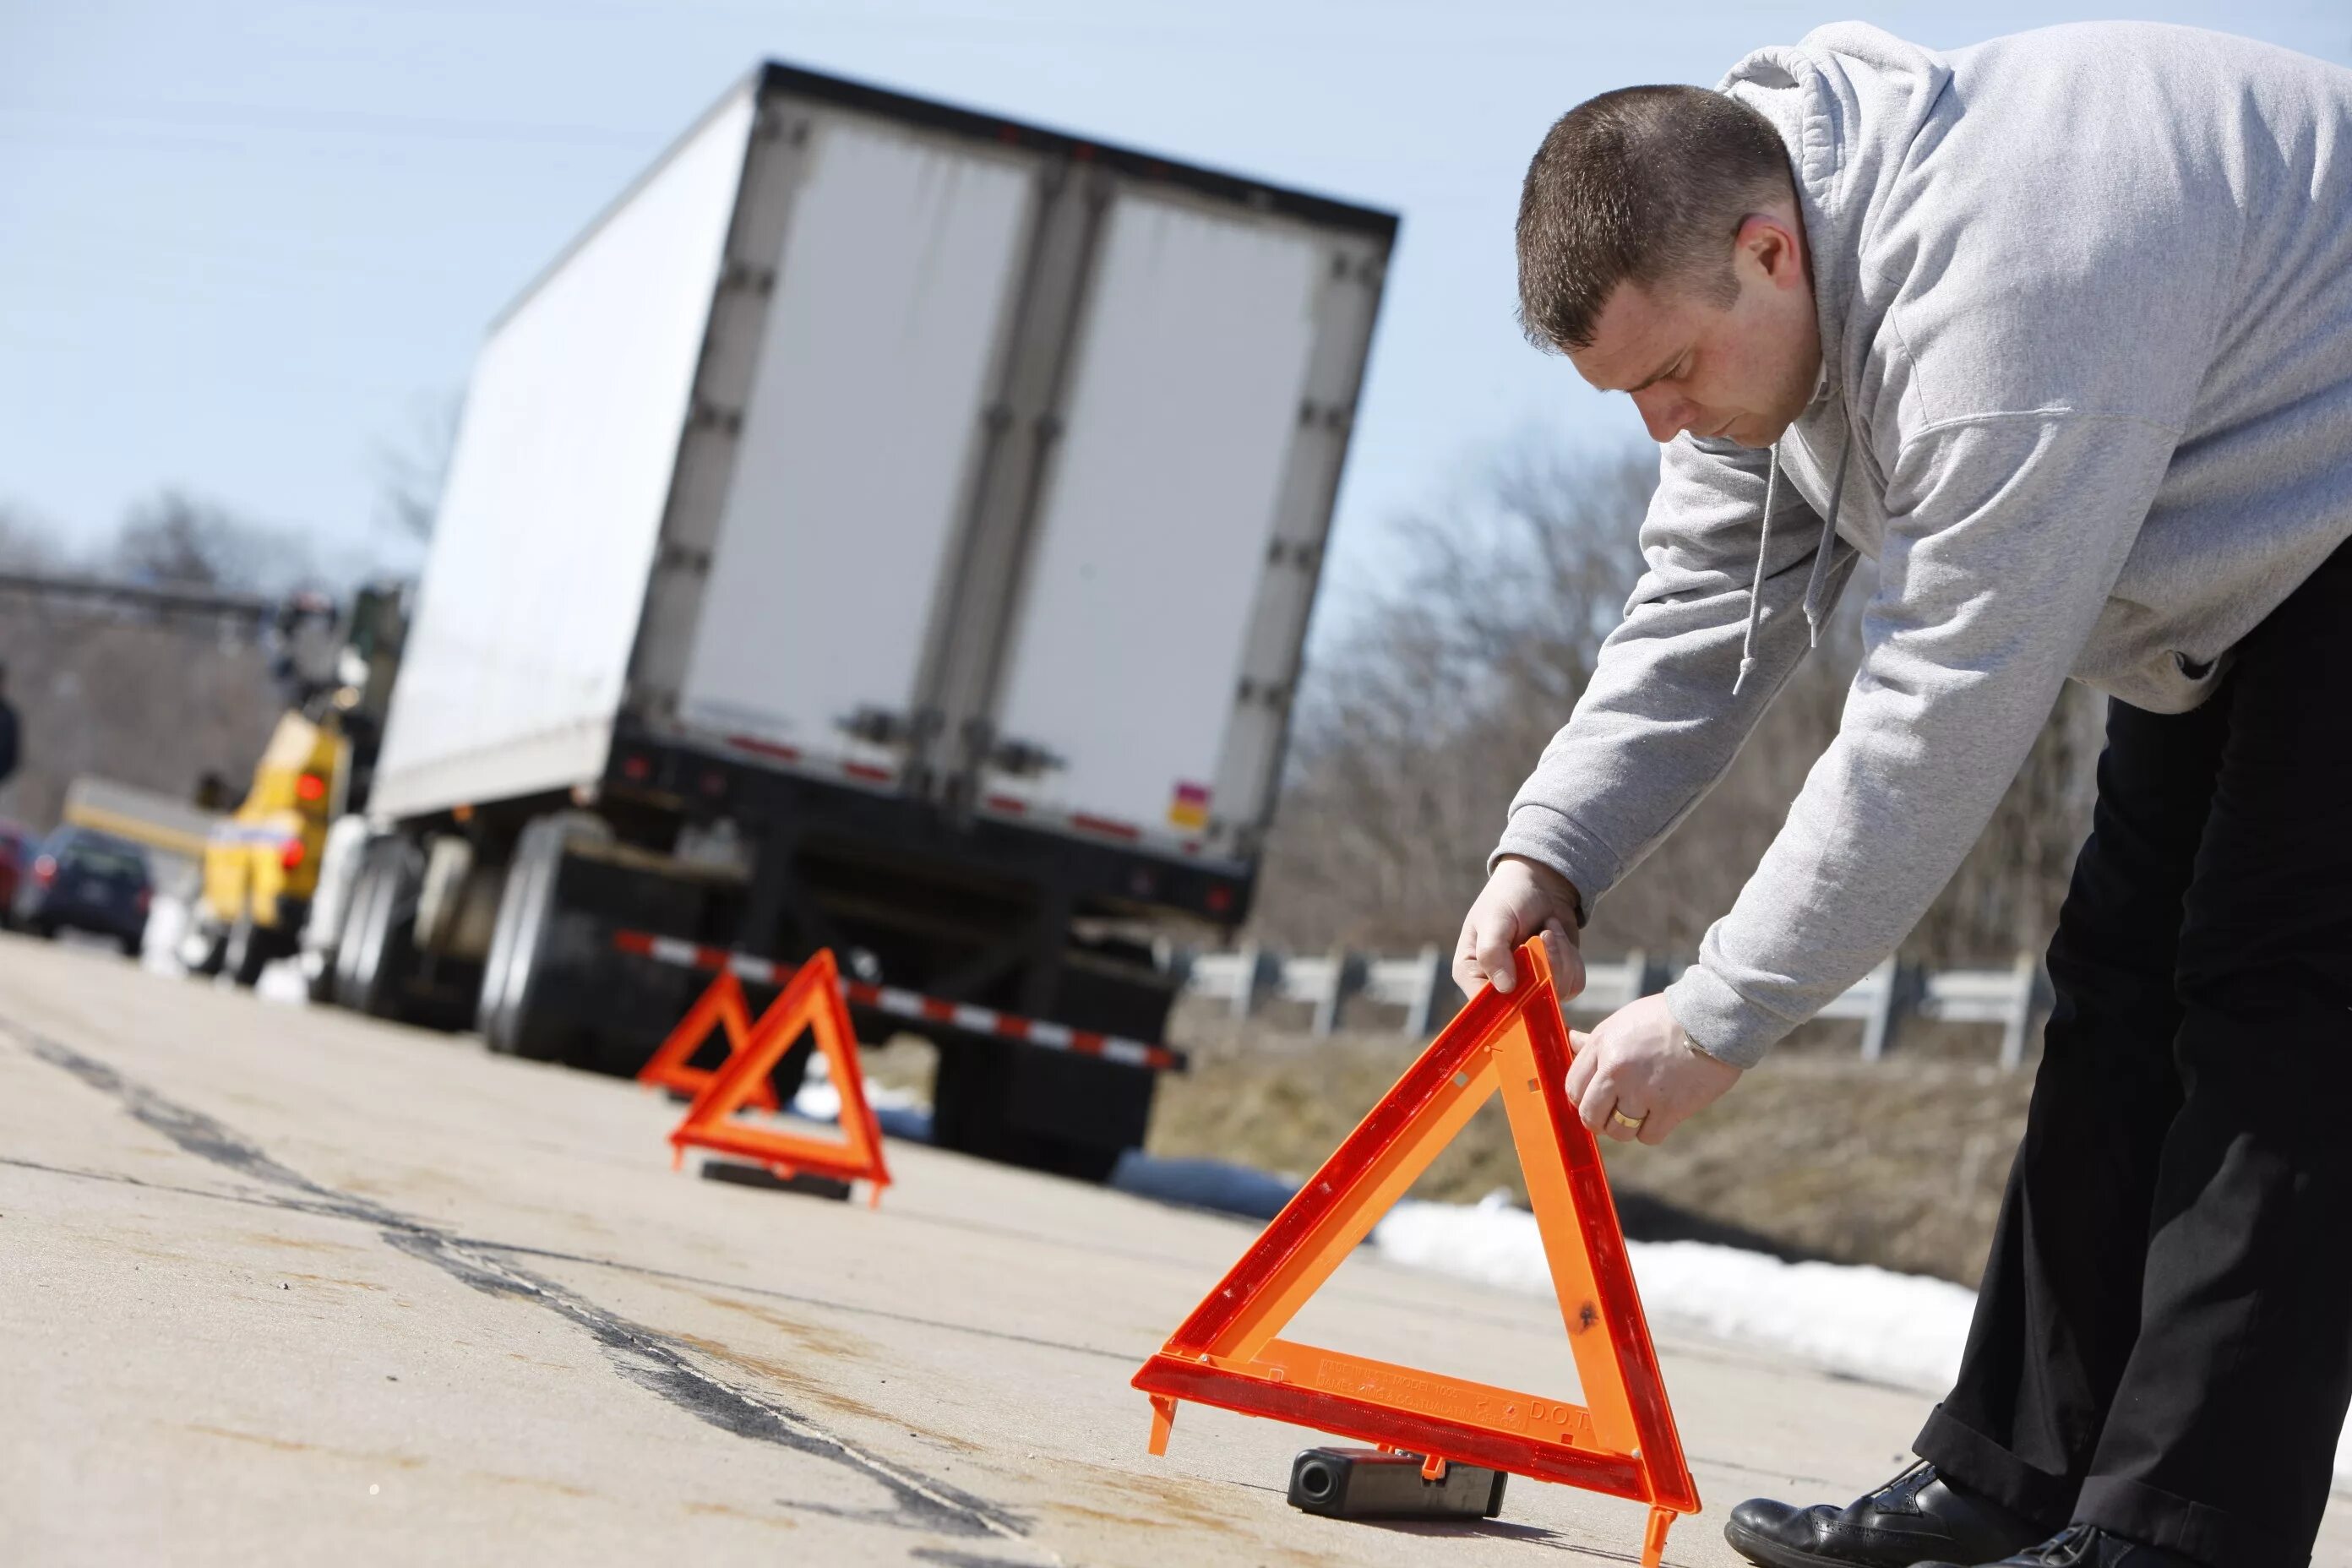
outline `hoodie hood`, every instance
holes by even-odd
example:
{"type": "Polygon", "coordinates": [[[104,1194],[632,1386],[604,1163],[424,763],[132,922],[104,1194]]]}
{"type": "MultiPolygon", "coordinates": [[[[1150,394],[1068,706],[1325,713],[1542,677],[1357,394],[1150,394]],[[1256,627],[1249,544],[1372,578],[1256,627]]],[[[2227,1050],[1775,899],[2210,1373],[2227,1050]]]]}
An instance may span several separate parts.
{"type": "Polygon", "coordinates": [[[1817,400],[1842,394],[1860,367],[1847,359],[1867,352],[1866,335],[1851,331],[1857,259],[1869,237],[1864,227],[1878,195],[1898,176],[1935,104],[1949,84],[1951,70],[1934,55],[1864,23],[1838,23],[1816,29],[1797,45],[1768,47],[1748,56],[1725,77],[1717,89],[1769,119],[1780,132],[1794,168],[1816,298],[1824,377],[1817,400]]]}

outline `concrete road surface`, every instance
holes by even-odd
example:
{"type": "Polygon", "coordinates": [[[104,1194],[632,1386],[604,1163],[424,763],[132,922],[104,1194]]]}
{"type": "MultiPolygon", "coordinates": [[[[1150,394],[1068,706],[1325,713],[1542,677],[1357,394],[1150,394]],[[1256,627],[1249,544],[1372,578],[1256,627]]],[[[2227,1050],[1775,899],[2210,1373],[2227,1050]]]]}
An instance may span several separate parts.
{"type": "MultiPolygon", "coordinates": [[[[26,1563],[907,1563],[945,1568],[1633,1562],[1644,1512],[1635,1505],[1514,1479],[1499,1521],[1391,1528],[1303,1517],[1282,1499],[1299,1430],[1188,1405],[1166,1459],[1146,1454],[1147,1405],[1126,1380],[1250,1240],[1254,1227],[900,1144],[882,1209],[725,1185],[670,1171],[664,1137],[677,1110],[629,1084],[488,1057],[478,1043],[274,1005],[83,953],[0,938],[0,1560],[26,1563]]],[[[1898,1467],[1922,1400],[1665,1332],[1666,1378],[1708,1512],[1676,1527],[1670,1563],[1728,1563],[1719,1522],[1731,1503],[1759,1491],[1842,1499],[1898,1467]]],[[[1298,1338],[1541,1392],[1571,1393],[1561,1328],[1551,1307],[1360,1258],[1353,1259],[1298,1321],[1298,1338]]],[[[2331,1519],[2320,1562],[2352,1563],[2343,1521],[2331,1519]]]]}

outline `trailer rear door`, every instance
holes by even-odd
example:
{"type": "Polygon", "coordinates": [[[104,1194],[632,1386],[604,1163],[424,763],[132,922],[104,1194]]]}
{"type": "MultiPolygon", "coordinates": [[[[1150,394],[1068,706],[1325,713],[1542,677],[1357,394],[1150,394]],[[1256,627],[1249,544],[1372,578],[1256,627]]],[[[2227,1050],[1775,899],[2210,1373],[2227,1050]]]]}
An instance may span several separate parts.
{"type": "MultiPolygon", "coordinates": [[[[1049,473],[995,715],[999,757],[1028,765],[986,767],[979,795],[983,812],[1055,823],[1094,835],[1215,851],[1211,822],[1231,809],[1254,821],[1261,804],[1214,798],[1245,654],[1288,484],[1330,258],[1329,245],[1312,229],[1129,185],[1112,206],[1080,331],[1066,404],[1067,427],[1049,473]]],[[[1318,545],[1328,510],[1312,519],[1318,545]]]]}
{"type": "Polygon", "coordinates": [[[964,502],[1036,195],[1035,163],[1028,155],[869,117],[821,110],[811,119],[808,171],[793,195],[752,385],[677,709],[688,724],[805,767],[837,766],[852,779],[885,785],[896,777],[904,751],[877,737],[911,715],[920,659],[964,502]]]}

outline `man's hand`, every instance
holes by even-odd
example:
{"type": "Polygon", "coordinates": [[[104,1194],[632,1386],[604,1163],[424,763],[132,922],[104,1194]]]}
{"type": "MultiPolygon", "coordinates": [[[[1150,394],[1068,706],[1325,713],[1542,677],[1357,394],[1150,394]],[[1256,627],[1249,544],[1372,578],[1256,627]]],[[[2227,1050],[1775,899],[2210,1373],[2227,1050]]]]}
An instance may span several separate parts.
{"type": "Polygon", "coordinates": [[[1580,897],[1572,883],[1549,868],[1516,857],[1503,857],[1465,917],[1452,965],[1452,978],[1466,997],[1490,980],[1497,991],[1508,993],[1517,984],[1514,952],[1519,943],[1541,932],[1559,995],[1564,1000],[1582,991],[1586,974],[1578,942],[1580,897]]]}
{"type": "Polygon", "coordinates": [[[1680,1123],[1720,1097],[1743,1075],[1740,1068],[1710,1057],[1691,1043],[1661,994],[1640,998],[1610,1016],[1590,1033],[1570,1032],[1574,1054],[1565,1089],[1588,1128],[1622,1142],[1660,1142],[1680,1123]],[[1617,1119],[1619,1115],[1638,1124],[1638,1130],[1617,1119]]]}

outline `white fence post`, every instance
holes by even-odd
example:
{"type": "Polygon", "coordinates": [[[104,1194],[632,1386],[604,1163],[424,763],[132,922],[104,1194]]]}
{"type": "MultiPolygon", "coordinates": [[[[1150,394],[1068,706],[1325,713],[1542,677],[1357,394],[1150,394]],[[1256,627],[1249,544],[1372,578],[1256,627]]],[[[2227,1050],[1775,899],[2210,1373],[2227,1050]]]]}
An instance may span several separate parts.
{"type": "Polygon", "coordinates": [[[1414,989],[1407,1005],[1403,1031],[1416,1038],[1427,1038],[1434,1033],[1433,1012],[1440,994],[1452,988],[1449,958],[1444,949],[1433,943],[1423,946],[1417,959],[1414,989]]]}
{"type": "Polygon", "coordinates": [[[1230,996],[1231,1016],[1236,1020],[1245,1020],[1251,1016],[1255,1008],[1262,955],[1259,944],[1252,942],[1244,944],[1239,951],[1235,975],[1230,996]]]}
{"type": "Polygon", "coordinates": [[[1865,1021],[1862,1054],[1864,1060],[1875,1061],[1883,1059],[1887,1044],[1894,1031],[1898,989],[1898,971],[1895,959],[1890,956],[1873,971],[1869,982],[1874,988],[1872,1008],[1865,1021]]]}
{"type": "Polygon", "coordinates": [[[2004,1026],[2000,1061],[2003,1070],[2014,1070],[2021,1064],[2025,1044],[2036,1008],[2039,974],[2038,961],[2032,952],[2021,951],[2012,967],[2013,991],[2004,1026]]]}
{"type": "Polygon", "coordinates": [[[1362,963],[1360,990],[1372,1003],[1402,1008],[1402,1033],[1423,1040],[1434,1032],[1433,1024],[1440,999],[1453,993],[1447,952],[1434,944],[1428,944],[1411,959],[1370,959],[1362,963]]]}
{"type": "Polygon", "coordinates": [[[1347,998],[1362,985],[1363,963],[1360,956],[1337,949],[1324,963],[1329,966],[1315,987],[1312,1033],[1318,1037],[1327,1037],[1336,1031],[1347,998]]]}

